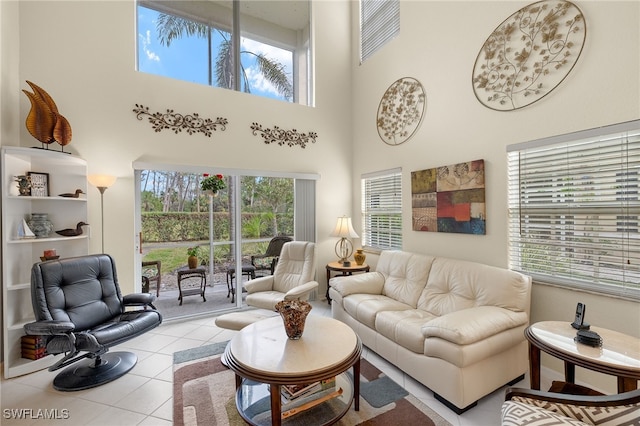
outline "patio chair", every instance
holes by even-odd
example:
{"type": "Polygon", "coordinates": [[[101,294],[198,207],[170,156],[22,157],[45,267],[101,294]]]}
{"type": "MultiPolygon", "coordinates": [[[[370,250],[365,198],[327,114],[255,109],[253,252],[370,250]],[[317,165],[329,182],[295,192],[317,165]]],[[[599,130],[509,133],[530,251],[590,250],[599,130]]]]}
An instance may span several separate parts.
{"type": "Polygon", "coordinates": [[[251,265],[255,268],[256,276],[273,275],[279,257],[284,244],[294,240],[290,237],[286,236],[276,236],[270,240],[269,244],[264,254],[251,256],[251,265]],[[268,275],[260,272],[260,271],[269,271],[268,275]]]}
{"type": "Polygon", "coordinates": [[[142,291],[146,293],[150,291],[150,283],[155,281],[156,285],[156,297],[159,297],[160,293],[161,285],[161,279],[162,275],[161,270],[161,261],[157,260],[158,261],[142,261],[142,272],[143,284],[145,284],[147,289],[142,291]]]}

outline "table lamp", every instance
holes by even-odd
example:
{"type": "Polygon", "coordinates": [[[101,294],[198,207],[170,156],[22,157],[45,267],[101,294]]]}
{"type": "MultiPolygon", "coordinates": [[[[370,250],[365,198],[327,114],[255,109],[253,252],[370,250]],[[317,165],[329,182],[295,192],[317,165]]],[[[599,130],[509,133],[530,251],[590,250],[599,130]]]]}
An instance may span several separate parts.
{"type": "Polygon", "coordinates": [[[357,238],[359,237],[353,228],[351,218],[349,217],[343,216],[338,218],[335,229],[333,231],[329,236],[341,238],[336,244],[335,249],[336,254],[340,259],[343,266],[347,267],[351,265],[349,258],[353,252],[353,244],[346,238],[357,238]]]}

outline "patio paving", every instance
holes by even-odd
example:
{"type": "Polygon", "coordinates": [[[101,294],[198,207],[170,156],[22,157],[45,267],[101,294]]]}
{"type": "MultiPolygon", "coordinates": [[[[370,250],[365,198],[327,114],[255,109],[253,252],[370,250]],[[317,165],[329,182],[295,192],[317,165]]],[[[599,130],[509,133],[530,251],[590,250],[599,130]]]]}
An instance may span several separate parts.
{"type": "MultiPolygon", "coordinates": [[[[231,303],[231,297],[227,297],[228,291],[226,281],[226,273],[216,273],[214,276],[214,281],[212,286],[209,274],[207,274],[207,285],[205,289],[205,302],[200,295],[184,296],[182,306],[178,299],[179,293],[177,286],[177,280],[174,274],[163,274],[160,295],[153,304],[163,315],[164,320],[169,320],[178,318],[224,311],[233,309],[236,307],[235,303],[231,303]]],[[[150,292],[155,295],[155,289],[152,284],[150,292]]],[[[242,295],[244,305],[245,292],[242,295]]],[[[248,281],[244,277],[243,282],[248,281]]]]}

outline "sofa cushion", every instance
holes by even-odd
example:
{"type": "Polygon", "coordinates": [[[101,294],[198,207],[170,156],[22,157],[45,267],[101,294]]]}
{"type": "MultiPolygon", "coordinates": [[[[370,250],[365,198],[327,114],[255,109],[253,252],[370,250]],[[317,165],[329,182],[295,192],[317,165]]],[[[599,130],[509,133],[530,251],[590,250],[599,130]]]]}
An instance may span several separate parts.
{"type": "Polygon", "coordinates": [[[256,308],[270,310],[274,309],[275,304],[283,300],[284,295],[282,292],[270,290],[271,291],[261,291],[256,293],[248,294],[246,297],[246,301],[249,306],[256,308]]]}
{"type": "Polygon", "coordinates": [[[407,310],[412,308],[410,306],[390,298],[382,295],[364,294],[354,294],[343,298],[343,309],[354,318],[374,330],[375,326],[376,315],[382,311],[407,310]]]}
{"type": "Polygon", "coordinates": [[[464,345],[476,342],[506,330],[527,324],[528,320],[527,314],[523,312],[516,312],[493,306],[480,306],[458,311],[438,317],[427,323],[422,328],[422,332],[425,337],[435,336],[460,345],[464,345]]]}
{"type": "Polygon", "coordinates": [[[376,271],[381,273],[385,276],[385,281],[382,293],[391,298],[408,305],[415,309],[417,306],[418,300],[427,282],[427,278],[434,258],[429,256],[399,251],[382,251],[376,267],[376,271]]]}
{"type": "Polygon", "coordinates": [[[507,330],[466,345],[459,344],[437,337],[426,337],[424,344],[424,354],[429,357],[442,359],[453,365],[462,368],[472,365],[478,362],[504,352],[524,342],[524,335],[525,325],[519,327],[507,330]]]}
{"type": "Polygon", "coordinates": [[[424,342],[425,338],[421,330],[423,325],[435,317],[431,314],[422,310],[412,309],[398,311],[383,311],[378,313],[375,320],[375,330],[379,333],[409,350],[415,353],[424,354],[424,342]]]}
{"type": "Polygon", "coordinates": [[[417,305],[418,309],[426,310],[437,316],[441,316],[452,312],[477,306],[496,306],[515,311],[529,312],[531,278],[517,272],[473,262],[444,258],[436,258],[431,266],[427,284],[418,301],[417,305]]]}

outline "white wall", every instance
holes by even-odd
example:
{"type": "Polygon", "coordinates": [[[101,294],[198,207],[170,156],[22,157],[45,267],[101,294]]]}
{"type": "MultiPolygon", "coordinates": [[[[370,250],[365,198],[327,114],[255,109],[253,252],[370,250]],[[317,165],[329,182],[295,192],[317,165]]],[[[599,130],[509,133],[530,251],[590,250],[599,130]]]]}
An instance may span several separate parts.
{"type": "MultiPolygon", "coordinates": [[[[461,1],[403,1],[401,5],[401,35],[360,67],[357,62],[357,1],[316,1],[313,8],[316,57],[316,108],[309,108],[135,72],[134,27],[135,18],[134,1],[0,1],[0,61],[1,145],[38,145],[23,127],[30,103],[22,93],[28,78],[52,94],[62,114],[70,120],[75,135],[69,148],[88,161],[90,173],[117,174],[118,182],[105,193],[105,248],[115,256],[125,292],[133,287],[134,266],[133,259],[133,160],[200,165],[318,173],[318,278],[324,286],[324,264],[333,259],[335,239],[327,237],[338,215],[351,214],[358,230],[360,203],[359,180],[361,173],[401,166],[406,184],[412,171],[483,158],[486,164],[487,235],[479,236],[417,232],[411,230],[410,189],[407,183],[403,191],[405,250],[473,260],[507,267],[506,204],[506,145],[513,143],[640,118],[640,2],[577,1],[587,20],[587,41],[581,57],[568,78],[551,94],[535,104],[514,112],[495,112],[476,101],[471,84],[472,66],[485,39],[504,19],[529,2],[461,1]],[[383,143],[376,134],[375,117],[380,98],[392,81],[407,76],[419,79],[427,91],[427,112],[420,130],[409,142],[394,148],[383,143]],[[231,121],[227,131],[215,133],[210,139],[200,135],[153,133],[148,123],[137,121],[131,109],[139,102],[156,111],[167,109],[210,117],[224,116],[231,121]],[[318,142],[304,149],[264,145],[248,128],[254,120],[268,127],[275,126],[318,132],[318,142]]],[[[640,313],[636,303],[536,285],[533,292],[532,320],[571,319],[576,301],[586,302],[588,322],[639,336],[640,313]]],[[[89,192],[90,223],[100,223],[99,192],[89,192]]],[[[93,226],[92,251],[100,251],[99,226],[93,226]]],[[[578,379],[596,382],[600,388],[611,387],[610,380],[603,384],[578,370],[578,379]]]]}
{"type": "MultiPolygon", "coordinates": [[[[124,293],[133,289],[134,265],[134,187],[132,162],[139,161],[207,166],[214,172],[217,167],[321,174],[317,189],[319,210],[317,216],[319,278],[325,277],[324,264],[333,259],[333,242],[328,236],[337,218],[351,209],[350,166],[351,162],[349,76],[349,8],[345,2],[319,2],[313,6],[315,22],[332,22],[331,26],[315,25],[316,107],[307,107],[141,73],[135,71],[135,7],[132,1],[54,1],[2,2],[2,41],[11,40],[11,49],[6,50],[3,42],[2,120],[11,124],[2,130],[2,145],[40,146],[25,130],[24,120],[31,106],[21,89],[29,89],[24,80],[30,80],[42,87],[53,97],[61,113],[71,122],[73,139],[68,149],[88,161],[89,173],[104,173],[118,176],[116,184],[105,192],[105,250],[116,258],[119,276],[124,293]],[[156,134],[146,119],[139,121],[132,111],[136,104],[144,104],[153,112],[169,109],[185,114],[199,113],[201,117],[225,117],[230,121],[227,130],[215,132],[210,139],[200,134],[174,133],[166,130],[156,134]],[[265,144],[260,136],[253,136],[249,127],[254,121],[268,127],[277,126],[302,132],[315,131],[318,135],[317,142],[304,148],[265,144]],[[4,21],[17,23],[5,28],[4,21]]],[[[100,199],[98,191],[89,187],[89,222],[92,226],[91,250],[100,252],[100,199]]]]}
{"type": "MultiPolygon", "coordinates": [[[[564,82],[545,98],[527,107],[512,112],[499,112],[486,108],[475,97],[471,82],[474,63],[485,40],[502,21],[530,2],[440,1],[402,1],[400,35],[361,66],[352,57],[353,135],[355,151],[352,176],[354,188],[353,212],[357,212],[360,206],[359,179],[362,173],[397,167],[403,169],[403,237],[405,250],[477,261],[503,267],[507,266],[507,208],[506,145],[640,118],[640,2],[586,1],[575,2],[583,12],[587,25],[587,39],[579,61],[564,82]],[[481,236],[411,231],[410,173],[414,171],[484,158],[486,171],[487,234],[481,236]],[[399,146],[387,146],[377,135],[375,119],[380,98],[391,83],[402,77],[413,77],[421,82],[427,93],[427,108],[423,124],[411,140],[399,146]]],[[[549,287],[535,285],[532,303],[532,321],[549,320],[572,320],[577,300],[587,303],[587,321],[640,337],[640,306],[636,303],[549,287]]],[[[611,377],[600,381],[578,370],[578,380],[588,380],[603,388],[615,389],[611,377]]],[[[353,3],[352,20],[353,49],[357,48],[357,4],[353,3]]],[[[562,367],[545,360],[545,364],[560,370],[562,367]]],[[[368,262],[375,263],[375,256],[369,254],[368,262]]],[[[360,219],[354,213],[354,221],[358,227],[360,219]]]]}

